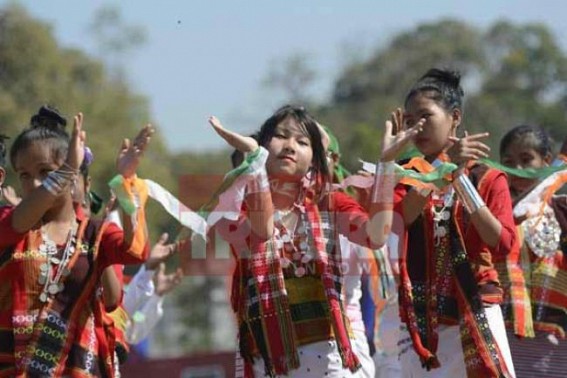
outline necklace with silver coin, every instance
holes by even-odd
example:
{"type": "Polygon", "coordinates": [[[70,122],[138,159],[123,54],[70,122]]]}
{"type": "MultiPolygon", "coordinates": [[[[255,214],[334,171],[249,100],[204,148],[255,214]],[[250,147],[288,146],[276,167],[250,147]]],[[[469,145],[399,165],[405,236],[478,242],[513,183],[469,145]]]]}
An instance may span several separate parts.
{"type": "Polygon", "coordinates": [[[44,286],[39,297],[40,301],[44,303],[48,301],[50,297],[56,295],[64,290],[64,283],[60,282],[62,277],[66,277],[70,274],[70,270],[68,264],[75,251],[76,245],[76,236],[78,225],[74,221],[69,232],[66,244],[61,257],[57,256],[58,249],[55,243],[50,239],[44,229],[41,230],[42,242],[39,247],[39,252],[46,257],[46,261],[40,265],[40,274],[38,278],[38,283],[44,286]]]}

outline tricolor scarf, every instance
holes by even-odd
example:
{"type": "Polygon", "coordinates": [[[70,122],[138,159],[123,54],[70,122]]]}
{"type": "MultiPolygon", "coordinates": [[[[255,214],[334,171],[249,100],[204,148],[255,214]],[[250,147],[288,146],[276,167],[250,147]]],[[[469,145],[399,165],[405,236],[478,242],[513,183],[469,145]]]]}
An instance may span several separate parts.
{"type": "MultiPolygon", "coordinates": [[[[441,366],[436,355],[438,341],[437,327],[439,323],[439,312],[451,305],[448,293],[455,292],[461,335],[461,339],[468,378],[510,377],[501,354],[488,325],[477,283],[468,258],[463,237],[462,218],[463,209],[458,200],[453,206],[450,219],[440,224],[448,228],[447,236],[442,238],[436,248],[433,239],[432,214],[429,207],[413,225],[414,232],[423,232],[426,240],[425,251],[413,251],[419,253],[423,253],[426,266],[420,278],[414,277],[412,282],[408,269],[408,235],[406,231],[405,240],[406,246],[403,250],[400,260],[400,309],[409,331],[416,352],[427,370],[441,366]]],[[[413,168],[427,166],[423,159],[419,162],[409,162],[413,168]]],[[[420,267],[412,267],[415,276],[420,267]]],[[[490,178],[490,171],[483,174],[490,178]]],[[[480,187],[481,196],[484,193],[480,187]]]]}
{"type": "MultiPolygon", "coordinates": [[[[267,375],[272,376],[286,374],[291,370],[299,367],[298,347],[285,286],[282,266],[280,260],[284,253],[274,239],[265,242],[250,241],[251,259],[240,259],[237,272],[241,277],[241,283],[245,289],[233,294],[237,296],[234,305],[241,313],[238,317],[241,321],[240,350],[247,365],[246,374],[250,377],[254,346],[245,344],[247,339],[243,334],[249,331],[264,362],[267,375]],[[249,277],[242,277],[247,269],[249,277]]],[[[315,259],[316,269],[320,274],[328,304],[330,321],[344,367],[354,372],[361,366],[358,359],[353,352],[347,330],[347,320],[340,297],[342,284],[341,261],[340,250],[334,246],[338,236],[334,227],[334,214],[332,210],[332,192],[326,199],[328,206],[321,213],[312,196],[307,196],[304,203],[307,216],[308,228],[312,233],[313,246],[316,254],[315,259]],[[324,222],[329,222],[329,227],[321,227],[324,222]]]]}

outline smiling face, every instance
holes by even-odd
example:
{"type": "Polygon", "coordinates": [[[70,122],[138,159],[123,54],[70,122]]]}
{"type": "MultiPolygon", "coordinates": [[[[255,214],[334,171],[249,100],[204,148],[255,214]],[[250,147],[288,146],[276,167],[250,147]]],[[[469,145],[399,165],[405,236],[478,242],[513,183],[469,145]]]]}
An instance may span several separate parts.
{"type": "Polygon", "coordinates": [[[313,151],[311,141],[306,131],[292,116],[286,118],[277,125],[271,138],[266,147],[269,153],[269,156],[265,166],[270,177],[277,177],[289,181],[299,181],[305,176],[312,164],[313,156],[313,151]]]}
{"type": "Polygon", "coordinates": [[[425,123],[421,132],[415,137],[414,142],[419,151],[427,157],[435,157],[445,149],[449,143],[449,137],[456,135],[456,129],[461,120],[461,112],[457,109],[450,111],[446,110],[443,106],[427,95],[427,92],[421,92],[413,96],[407,101],[404,116],[404,121],[406,128],[414,125],[421,119],[425,119],[425,123]]]}
{"type": "Polygon", "coordinates": [[[49,172],[56,170],[63,164],[63,159],[55,157],[50,146],[39,142],[35,142],[30,144],[25,148],[18,151],[15,157],[14,168],[22,189],[22,194],[23,198],[30,194],[35,188],[39,187],[47,176],[49,172]]]}

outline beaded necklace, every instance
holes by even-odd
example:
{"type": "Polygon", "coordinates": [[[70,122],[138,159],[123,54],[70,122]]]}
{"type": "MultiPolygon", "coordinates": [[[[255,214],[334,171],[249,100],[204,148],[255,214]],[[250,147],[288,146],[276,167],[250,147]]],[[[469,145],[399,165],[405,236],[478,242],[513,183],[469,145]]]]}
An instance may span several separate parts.
{"type": "Polygon", "coordinates": [[[68,266],[70,260],[75,251],[77,241],[76,236],[78,228],[78,224],[75,220],[70,227],[67,239],[66,244],[61,257],[57,257],[58,251],[56,243],[51,240],[42,226],[41,233],[42,242],[39,247],[39,253],[46,257],[46,261],[40,265],[40,274],[38,278],[38,283],[43,286],[42,292],[40,293],[39,300],[44,303],[48,301],[50,297],[56,295],[64,290],[64,285],[61,281],[62,277],[67,277],[70,273],[68,266]]]}
{"type": "MultiPolygon", "coordinates": [[[[274,219],[276,227],[275,235],[277,240],[280,240],[283,245],[284,254],[281,258],[282,267],[285,269],[291,266],[296,277],[303,277],[307,272],[306,265],[311,261],[313,257],[310,251],[309,228],[307,220],[307,216],[304,211],[301,211],[296,223],[290,230],[284,223],[284,218],[279,211],[276,211],[274,219]],[[291,255],[291,260],[287,257],[291,255]],[[295,245],[298,244],[299,248],[295,245]]],[[[295,207],[286,212],[286,215],[292,214],[295,207]]]]}

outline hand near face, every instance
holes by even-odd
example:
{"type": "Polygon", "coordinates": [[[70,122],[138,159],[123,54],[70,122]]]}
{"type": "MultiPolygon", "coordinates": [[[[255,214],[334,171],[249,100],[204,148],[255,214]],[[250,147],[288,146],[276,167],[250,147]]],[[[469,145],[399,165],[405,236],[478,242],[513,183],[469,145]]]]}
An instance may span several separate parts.
{"type": "Polygon", "coordinates": [[[211,116],[208,121],[218,135],[222,137],[228,144],[237,150],[243,153],[254,152],[258,147],[258,143],[254,138],[242,135],[224,128],[224,127],[221,123],[215,116],[211,116]]]}
{"type": "Polygon", "coordinates": [[[151,136],[156,130],[149,124],[142,128],[132,143],[129,139],[124,139],[121,146],[116,163],[117,171],[125,178],[130,178],[135,174],[141,159],[151,139],[151,136]]]}
{"type": "Polygon", "coordinates": [[[407,129],[404,128],[402,110],[399,108],[391,114],[391,118],[385,122],[384,135],[383,134],[381,161],[393,161],[403,150],[406,145],[422,130],[425,120],[421,119],[414,125],[407,129]]]}
{"type": "Polygon", "coordinates": [[[78,171],[83,161],[84,157],[84,151],[86,138],[86,134],[83,128],[83,113],[78,113],[74,118],[73,130],[72,131],[66,163],[71,169],[78,171]]]}
{"type": "Polygon", "coordinates": [[[470,135],[465,131],[465,137],[461,138],[453,137],[448,138],[452,142],[452,146],[446,151],[452,162],[460,166],[464,166],[469,160],[477,160],[483,158],[487,158],[491,148],[479,140],[489,137],[489,133],[481,133],[470,135]]]}

